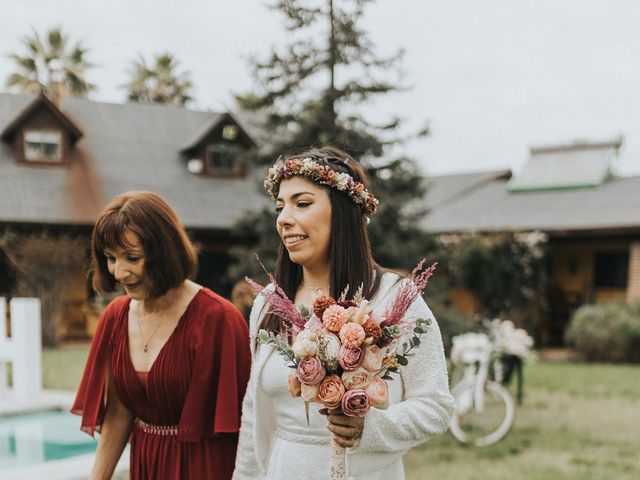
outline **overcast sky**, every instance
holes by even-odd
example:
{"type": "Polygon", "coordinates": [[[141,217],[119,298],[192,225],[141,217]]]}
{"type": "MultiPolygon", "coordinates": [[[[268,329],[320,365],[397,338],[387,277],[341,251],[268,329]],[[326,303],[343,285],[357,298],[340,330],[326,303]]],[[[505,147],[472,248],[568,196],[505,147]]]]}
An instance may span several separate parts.
{"type": "MultiPolygon", "coordinates": [[[[364,25],[381,54],[389,54],[401,47],[407,50],[403,65],[406,84],[413,88],[376,101],[365,107],[370,120],[384,120],[395,114],[406,120],[405,131],[417,130],[429,119],[432,130],[431,136],[405,145],[403,152],[415,157],[428,175],[505,168],[519,169],[527,159],[529,146],[569,142],[578,139],[604,140],[624,135],[625,143],[616,167],[619,173],[640,175],[640,0],[379,0],[366,9],[364,25]]],[[[13,68],[6,54],[21,50],[20,40],[34,28],[41,32],[59,25],[74,39],[82,39],[97,67],[88,73],[88,79],[100,87],[91,99],[119,103],[125,100],[124,84],[131,61],[140,53],[147,57],[168,50],[180,60],[182,68],[191,72],[196,100],[190,108],[219,110],[234,107],[233,94],[253,89],[247,59],[252,55],[265,56],[273,45],[282,44],[286,38],[279,14],[268,9],[266,0],[0,0],[0,80],[5,91],[4,81],[13,68]]]]}

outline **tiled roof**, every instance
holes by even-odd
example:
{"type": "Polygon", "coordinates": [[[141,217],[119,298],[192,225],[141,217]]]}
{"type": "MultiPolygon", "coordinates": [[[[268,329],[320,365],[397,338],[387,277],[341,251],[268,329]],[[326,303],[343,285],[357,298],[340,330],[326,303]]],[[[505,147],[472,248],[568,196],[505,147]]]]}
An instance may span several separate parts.
{"type": "MultiPolygon", "coordinates": [[[[478,231],[483,232],[504,231],[539,230],[550,232],[640,229],[640,176],[630,177],[612,177],[598,187],[544,191],[508,192],[506,178],[497,178],[487,182],[478,182],[464,193],[445,200],[436,205],[427,204],[427,208],[431,207],[422,224],[423,228],[433,232],[449,232],[478,231]]],[[[429,181],[437,185],[441,177],[431,177],[429,181]]],[[[449,175],[441,178],[447,183],[452,181],[449,175]]],[[[465,182],[471,181],[467,176],[465,182]]]]}
{"type": "MultiPolygon", "coordinates": [[[[267,197],[257,188],[265,173],[262,169],[245,178],[217,178],[190,174],[186,167],[187,160],[179,151],[219,117],[219,113],[190,111],[182,108],[152,105],[128,104],[123,105],[102,103],[68,97],[63,100],[61,109],[85,134],[76,144],[70,165],[66,167],[26,165],[15,161],[11,145],[4,143],[0,144],[0,222],[52,223],[57,224],[91,224],[102,207],[117,194],[131,190],[152,190],[169,201],[187,228],[210,229],[227,229],[247,211],[258,208],[267,203],[267,197]]],[[[35,98],[28,95],[0,94],[0,131],[4,130],[35,98]]]]}

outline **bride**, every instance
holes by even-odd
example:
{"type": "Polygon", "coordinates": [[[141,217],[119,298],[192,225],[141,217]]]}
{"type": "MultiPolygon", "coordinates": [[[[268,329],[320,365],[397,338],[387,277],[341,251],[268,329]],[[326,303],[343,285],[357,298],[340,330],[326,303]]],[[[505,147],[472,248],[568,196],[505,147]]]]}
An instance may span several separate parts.
{"type": "MultiPolygon", "coordinates": [[[[406,451],[447,430],[453,410],[453,400],[449,392],[445,360],[440,332],[431,312],[420,296],[409,309],[407,316],[432,319],[431,327],[409,365],[400,369],[400,376],[389,383],[390,407],[386,410],[371,409],[365,417],[349,417],[336,410],[320,410],[311,404],[308,425],[302,401],[288,394],[288,367],[270,345],[257,345],[256,335],[259,328],[281,333],[281,319],[270,313],[263,296],[259,294],[251,310],[250,325],[253,357],[251,375],[244,402],[234,480],[250,479],[289,480],[293,475],[307,479],[327,479],[330,469],[330,439],[346,448],[347,478],[352,479],[404,479],[402,457],[406,451]]],[[[370,300],[373,311],[380,313],[391,305],[399,288],[399,276],[380,267],[373,260],[367,233],[368,217],[376,211],[378,201],[368,190],[366,177],[362,168],[345,153],[333,146],[306,151],[277,162],[264,183],[274,200],[278,215],[276,228],[281,239],[275,276],[278,283],[295,304],[310,306],[318,296],[327,295],[337,298],[348,284],[350,299],[359,285],[363,285],[363,296],[370,300]]]]}

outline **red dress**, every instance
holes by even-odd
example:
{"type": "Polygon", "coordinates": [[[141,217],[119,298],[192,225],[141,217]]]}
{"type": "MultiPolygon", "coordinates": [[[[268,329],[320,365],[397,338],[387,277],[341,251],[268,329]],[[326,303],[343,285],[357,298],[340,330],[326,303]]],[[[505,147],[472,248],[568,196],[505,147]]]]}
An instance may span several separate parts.
{"type": "Polygon", "coordinates": [[[134,480],[230,479],[234,468],[242,401],[249,376],[250,357],[248,328],[244,319],[231,303],[208,289],[201,289],[192,300],[146,376],[135,371],[130,356],[128,342],[128,325],[129,297],[118,297],[105,310],[95,333],[83,377],[71,412],[82,415],[82,430],[92,435],[102,425],[105,409],[105,383],[108,365],[111,361],[115,388],[120,399],[136,418],[131,436],[130,476],[134,480]]]}

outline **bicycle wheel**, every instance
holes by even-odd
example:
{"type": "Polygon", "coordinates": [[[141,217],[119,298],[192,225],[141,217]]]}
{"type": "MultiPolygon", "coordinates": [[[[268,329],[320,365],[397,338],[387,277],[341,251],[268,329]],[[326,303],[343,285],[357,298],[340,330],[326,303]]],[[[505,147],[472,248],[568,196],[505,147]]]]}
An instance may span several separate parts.
{"type": "Polygon", "coordinates": [[[459,383],[453,387],[452,391],[456,404],[456,409],[451,422],[451,431],[455,438],[463,443],[480,447],[490,445],[502,439],[509,431],[513,423],[515,414],[514,402],[508,390],[496,382],[490,381],[485,382],[482,391],[478,391],[475,379],[470,379],[459,383]]]}

